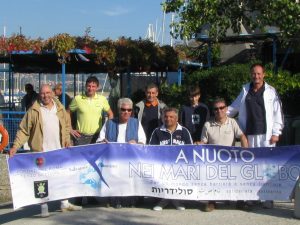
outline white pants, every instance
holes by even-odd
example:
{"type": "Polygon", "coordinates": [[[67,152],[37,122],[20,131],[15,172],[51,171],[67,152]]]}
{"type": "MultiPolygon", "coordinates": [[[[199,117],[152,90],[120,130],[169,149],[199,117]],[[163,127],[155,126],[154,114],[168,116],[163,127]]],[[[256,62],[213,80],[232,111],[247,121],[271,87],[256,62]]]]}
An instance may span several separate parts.
{"type": "Polygon", "coordinates": [[[254,147],[275,147],[275,142],[274,144],[270,144],[270,140],[266,140],[266,135],[264,134],[260,135],[247,135],[247,136],[249,147],[253,148],[254,147]]]}

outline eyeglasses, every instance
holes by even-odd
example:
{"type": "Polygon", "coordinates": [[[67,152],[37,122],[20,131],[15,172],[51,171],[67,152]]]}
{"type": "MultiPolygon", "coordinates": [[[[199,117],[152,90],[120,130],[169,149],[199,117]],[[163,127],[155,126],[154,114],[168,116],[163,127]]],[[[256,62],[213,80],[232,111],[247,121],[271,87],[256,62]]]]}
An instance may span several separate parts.
{"type": "Polygon", "coordinates": [[[214,111],[222,110],[226,108],[228,106],[222,106],[220,107],[216,107],[215,106],[214,111]]]}
{"type": "Polygon", "coordinates": [[[128,112],[132,112],[132,109],[129,109],[121,108],[119,109],[123,112],[127,111],[128,112]]]}

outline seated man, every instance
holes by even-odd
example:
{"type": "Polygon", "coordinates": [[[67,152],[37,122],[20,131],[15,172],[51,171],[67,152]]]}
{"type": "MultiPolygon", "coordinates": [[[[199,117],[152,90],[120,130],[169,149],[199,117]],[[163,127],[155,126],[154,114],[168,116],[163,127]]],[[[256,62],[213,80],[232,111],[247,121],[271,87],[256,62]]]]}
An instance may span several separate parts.
{"type": "MultiPolygon", "coordinates": [[[[120,98],[117,103],[118,111],[118,117],[113,119],[106,121],[101,130],[98,138],[95,142],[102,142],[106,143],[111,142],[128,143],[135,144],[139,143],[140,144],[146,144],[146,136],[142,126],[138,119],[132,117],[133,102],[128,98],[120,98]]],[[[122,208],[121,200],[125,198],[112,198],[113,204],[117,208],[122,208]]],[[[129,197],[128,200],[132,207],[135,203],[135,198],[129,197]]]]}
{"type": "MultiPolygon", "coordinates": [[[[191,135],[189,131],[178,123],[178,110],[175,108],[165,108],[163,112],[163,120],[164,124],[160,127],[156,128],[153,132],[151,136],[149,144],[152,145],[178,145],[191,144],[193,143],[191,135]]],[[[169,204],[170,200],[174,206],[175,206],[177,210],[185,210],[185,207],[179,202],[181,201],[175,200],[161,199],[159,203],[152,210],[160,211],[169,204]]]]}
{"type": "MultiPolygon", "coordinates": [[[[248,147],[248,143],[246,137],[235,120],[231,118],[227,117],[227,106],[225,100],[221,98],[217,98],[213,103],[214,118],[211,120],[205,123],[202,131],[200,144],[211,144],[227,146],[235,146],[235,139],[240,139],[242,147],[248,147]]],[[[215,209],[215,202],[211,201],[212,202],[206,202],[205,205],[204,211],[209,212],[215,209]]]]}

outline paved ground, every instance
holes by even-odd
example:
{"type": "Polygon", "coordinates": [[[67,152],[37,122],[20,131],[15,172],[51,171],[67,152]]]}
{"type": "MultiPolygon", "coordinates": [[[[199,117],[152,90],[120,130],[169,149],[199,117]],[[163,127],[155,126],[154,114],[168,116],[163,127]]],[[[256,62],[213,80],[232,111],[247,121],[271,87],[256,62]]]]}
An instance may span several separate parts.
{"type": "Polygon", "coordinates": [[[51,216],[47,218],[39,218],[40,208],[38,205],[25,207],[14,212],[11,204],[4,204],[0,206],[0,224],[15,225],[55,225],[59,224],[70,225],[76,224],[85,225],[103,224],[112,225],[138,225],[197,225],[202,224],[209,225],[211,224],[216,225],[220,224],[224,225],[228,224],[257,225],[300,225],[300,220],[293,217],[293,203],[276,202],[274,209],[264,209],[257,207],[250,211],[235,210],[235,206],[232,202],[230,205],[218,204],[218,209],[209,213],[199,210],[200,205],[193,203],[186,203],[187,210],[183,211],[178,211],[170,207],[160,212],[151,211],[152,202],[146,202],[141,208],[125,208],[119,209],[109,208],[102,206],[86,206],[82,211],[63,213],[59,211],[59,202],[53,202],[49,204],[51,216]]]}

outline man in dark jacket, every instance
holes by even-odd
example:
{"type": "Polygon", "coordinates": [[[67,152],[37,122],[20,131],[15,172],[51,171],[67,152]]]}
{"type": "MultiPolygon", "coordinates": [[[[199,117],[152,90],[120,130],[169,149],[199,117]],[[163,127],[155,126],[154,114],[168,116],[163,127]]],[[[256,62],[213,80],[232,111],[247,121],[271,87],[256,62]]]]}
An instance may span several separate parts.
{"type": "MultiPolygon", "coordinates": [[[[153,132],[151,136],[149,144],[154,145],[180,145],[191,144],[193,143],[192,138],[188,129],[182,126],[178,122],[178,110],[175,108],[165,108],[163,114],[163,120],[164,124],[160,127],[156,128],[153,132]]],[[[156,211],[160,211],[171,202],[175,206],[177,210],[185,210],[185,208],[180,201],[176,200],[161,199],[158,204],[152,209],[156,211]]]]}

